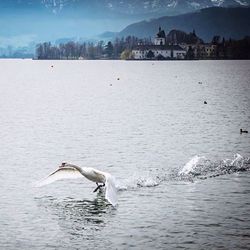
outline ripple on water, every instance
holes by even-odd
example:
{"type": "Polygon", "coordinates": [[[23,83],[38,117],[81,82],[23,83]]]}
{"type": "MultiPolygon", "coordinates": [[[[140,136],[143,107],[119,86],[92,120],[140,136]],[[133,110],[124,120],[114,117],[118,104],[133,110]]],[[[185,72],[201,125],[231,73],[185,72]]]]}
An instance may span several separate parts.
{"type": "Polygon", "coordinates": [[[250,76],[249,61],[201,61],[177,62],[171,61],[154,62],[153,68],[151,62],[100,61],[58,61],[52,62],[56,70],[50,71],[51,61],[24,60],[0,60],[1,71],[0,78],[0,114],[1,148],[0,157],[1,167],[0,195],[1,199],[0,214],[0,248],[5,250],[20,249],[174,249],[245,249],[250,245],[249,232],[250,219],[249,198],[249,134],[240,135],[239,128],[249,129],[249,82],[250,76]],[[93,166],[112,173],[118,178],[119,204],[116,209],[108,205],[102,194],[92,193],[94,185],[87,181],[58,182],[41,189],[34,189],[29,183],[42,178],[63,161],[71,162],[81,166],[93,166]],[[233,152],[239,152],[242,157],[233,156],[233,152]],[[195,155],[199,155],[190,162],[186,160],[195,155]],[[207,100],[208,104],[204,106],[203,101],[207,100]],[[117,82],[117,76],[123,80],[117,82]]]}

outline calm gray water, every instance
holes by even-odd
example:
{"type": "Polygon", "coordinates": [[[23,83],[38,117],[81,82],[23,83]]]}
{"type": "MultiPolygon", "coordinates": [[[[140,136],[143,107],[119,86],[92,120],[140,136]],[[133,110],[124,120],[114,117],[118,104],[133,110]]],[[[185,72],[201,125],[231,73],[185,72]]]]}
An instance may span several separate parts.
{"type": "Polygon", "coordinates": [[[250,61],[129,62],[125,61],[56,61],[0,60],[0,136],[1,140],[0,159],[0,199],[0,249],[195,249],[250,249],[250,134],[239,134],[240,128],[250,130],[250,61]],[[32,183],[44,177],[55,169],[63,161],[84,166],[90,166],[112,173],[117,179],[120,191],[118,193],[119,204],[115,209],[105,201],[102,193],[97,194],[92,192],[96,185],[86,180],[62,180],[41,188],[35,188],[32,183]]]}

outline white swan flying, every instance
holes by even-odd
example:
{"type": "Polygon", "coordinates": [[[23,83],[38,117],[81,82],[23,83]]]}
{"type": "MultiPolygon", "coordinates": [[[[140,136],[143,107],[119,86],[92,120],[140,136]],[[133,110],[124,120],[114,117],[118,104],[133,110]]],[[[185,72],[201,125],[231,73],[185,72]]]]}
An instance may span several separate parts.
{"type": "Polygon", "coordinates": [[[117,203],[117,192],[115,184],[114,177],[110,174],[106,172],[103,172],[93,168],[85,167],[80,167],[72,164],[66,163],[62,163],[60,167],[53,172],[48,176],[37,183],[36,186],[39,187],[52,183],[58,180],[65,179],[73,179],[86,177],[87,179],[96,183],[98,187],[93,191],[95,192],[100,188],[105,186],[106,190],[105,195],[105,197],[114,207],[117,203]]]}

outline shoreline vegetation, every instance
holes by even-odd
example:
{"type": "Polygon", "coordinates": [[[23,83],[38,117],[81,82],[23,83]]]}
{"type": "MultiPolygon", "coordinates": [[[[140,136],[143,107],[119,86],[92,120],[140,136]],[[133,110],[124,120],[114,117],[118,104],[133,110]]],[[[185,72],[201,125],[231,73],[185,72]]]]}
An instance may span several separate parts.
{"type": "Polygon", "coordinates": [[[132,36],[128,36],[124,38],[117,38],[106,43],[103,40],[96,43],[86,42],[80,43],[72,41],[66,43],[62,43],[58,45],[54,45],[49,42],[40,43],[36,47],[35,60],[204,60],[215,59],[219,60],[221,59],[225,60],[244,59],[250,59],[250,36],[247,36],[239,40],[228,39],[222,38],[218,35],[214,36],[210,43],[206,43],[196,35],[195,31],[188,34],[182,31],[173,30],[164,38],[166,43],[160,45],[161,49],[177,45],[181,47],[185,53],[185,57],[181,58],[168,57],[164,57],[161,55],[156,56],[151,50],[149,52],[143,48],[149,47],[154,44],[151,38],[146,38],[142,39],[132,36]],[[144,56],[141,58],[135,57],[136,50],[138,50],[138,46],[140,51],[144,56]]]}

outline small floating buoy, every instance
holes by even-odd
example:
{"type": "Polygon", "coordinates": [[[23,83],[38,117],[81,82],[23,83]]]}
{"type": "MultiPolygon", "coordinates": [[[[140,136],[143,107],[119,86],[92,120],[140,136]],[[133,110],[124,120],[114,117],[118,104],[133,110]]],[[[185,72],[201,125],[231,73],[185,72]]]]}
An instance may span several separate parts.
{"type": "Polygon", "coordinates": [[[204,101],[204,104],[207,104],[207,101],[204,101]]]}
{"type": "Polygon", "coordinates": [[[55,66],[51,65],[51,69],[52,68],[55,66]]]}
{"type": "Polygon", "coordinates": [[[120,80],[120,78],[117,78],[117,80],[120,80]]]}
{"type": "Polygon", "coordinates": [[[248,133],[248,131],[246,130],[240,129],[240,134],[244,133],[248,133]]]}
{"type": "Polygon", "coordinates": [[[108,85],[111,86],[112,86],[112,84],[108,85]]]}

